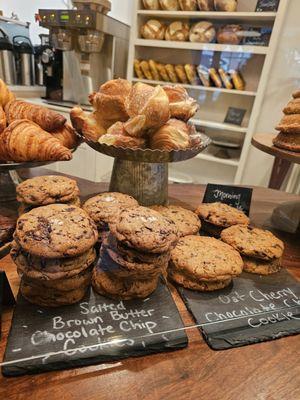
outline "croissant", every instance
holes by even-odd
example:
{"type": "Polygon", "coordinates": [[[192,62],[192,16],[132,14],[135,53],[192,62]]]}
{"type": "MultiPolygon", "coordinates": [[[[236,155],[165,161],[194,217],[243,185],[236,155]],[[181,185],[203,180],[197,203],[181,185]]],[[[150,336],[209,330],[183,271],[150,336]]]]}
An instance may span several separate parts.
{"type": "Polygon", "coordinates": [[[80,139],[77,135],[75,130],[70,124],[66,123],[63,127],[56,130],[52,132],[50,132],[53,136],[54,137],[60,141],[63,146],[69,149],[73,149],[77,147],[79,145],[80,139]]]}
{"type": "Polygon", "coordinates": [[[9,102],[15,99],[15,95],[9,90],[7,86],[1,78],[0,81],[0,105],[3,107],[9,102]]]}
{"type": "Polygon", "coordinates": [[[6,127],[6,123],[7,123],[6,119],[6,115],[1,105],[0,106],[0,134],[6,127]]]}
{"type": "Polygon", "coordinates": [[[107,129],[117,121],[125,121],[129,118],[125,108],[125,100],[131,91],[132,85],[129,81],[122,79],[117,79],[115,80],[111,80],[107,82],[100,87],[99,92],[90,95],[89,99],[95,110],[96,116],[99,121],[101,121],[103,127],[107,129]]]}
{"type": "Polygon", "coordinates": [[[129,96],[127,98],[125,104],[127,112],[130,118],[124,125],[126,132],[131,136],[142,136],[148,129],[157,129],[163,125],[169,120],[170,116],[169,102],[168,97],[161,86],[152,87],[152,86],[139,82],[133,86],[129,96]]]}
{"type": "Polygon", "coordinates": [[[163,88],[169,99],[171,117],[187,121],[194,116],[197,111],[198,107],[196,100],[190,97],[187,92],[182,86],[178,85],[172,86],[164,86],[163,88]]]}
{"type": "Polygon", "coordinates": [[[108,130],[106,134],[100,137],[99,142],[102,144],[113,145],[117,147],[131,148],[135,149],[137,148],[141,148],[145,147],[145,139],[136,137],[128,136],[124,128],[124,123],[118,122],[111,126],[108,130]]]}
{"type": "Polygon", "coordinates": [[[189,126],[185,122],[175,119],[170,119],[168,122],[153,134],[150,137],[150,148],[168,151],[174,150],[187,149],[190,145],[190,133],[189,126]]]}
{"type": "Polygon", "coordinates": [[[23,162],[26,161],[63,161],[72,159],[72,153],[49,133],[45,131],[39,126],[30,120],[23,119],[12,122],[3,132],[0,136],[0,157],[7,161],[23,162]]]}
{"type": "Polygon", "coordinates": [[[32,104],[25,101],[15,100],[10,102],[6,105],[5,110],[7,118],[9,124],[14,121],[20,119],[27,119],[32,121],[39,125],[43,130],[50,132],[55,130],[63,126],[67,119],[60,114],[50,110],[46,107],[32,104]]]}
{"type": "Polygon", "coordinates": [[[97,119],[95,113],[88,114],[87,112],[83,111],[80,107],[76,106],[70,112],[70,117],[72,124],[76,131],[83,135],[87,139],[92,141],[97,142],[102,135],[106,133],[106,130],[97,119]]]}

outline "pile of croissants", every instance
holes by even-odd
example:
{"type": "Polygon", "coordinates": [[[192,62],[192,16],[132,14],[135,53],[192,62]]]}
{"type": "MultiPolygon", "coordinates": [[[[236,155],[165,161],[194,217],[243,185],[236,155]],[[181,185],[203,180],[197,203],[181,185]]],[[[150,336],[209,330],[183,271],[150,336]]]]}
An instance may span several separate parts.
{"type": "Polygon", "coordinates": [[[115,79],[107,82],[100,87],[99,91],[90,95],[90,101],[94,109],[92,113],[87,113],[79,107],[74,107],[71,111],[70,115],[73,127],[88,140],[118,147],[129,148],[147,148],[166,151],[187,149],[198,145],[202,142],[200,136],[196,131],[194,125],[187,123],[190,118],[194,116],[198,108],[196,101],[188,95],[187,91],[181,85],[167,86],[153,86],[139,82],[135,84],[123,79],[115,79]]]}
{"type": "Polygon", "coordinates": [[[17,100],[14,95],[9,89],[4,82],[0,78],[0,160],[5,162],[8,161],[23,162],[36,161],[66,161],[72,159],[72,154],[71,149],[75,148],[79,143],[78,137],[72,126],[66,122],[66,118],[59,114],[50,110],[46,107],[35,105],[21,100],[17,100]]]}

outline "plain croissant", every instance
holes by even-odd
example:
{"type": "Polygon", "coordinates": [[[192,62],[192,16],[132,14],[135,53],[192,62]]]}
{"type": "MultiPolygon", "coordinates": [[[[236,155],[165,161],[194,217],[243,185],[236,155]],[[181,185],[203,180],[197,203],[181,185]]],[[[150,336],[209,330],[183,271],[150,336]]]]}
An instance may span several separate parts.
{"type": "Polygon", "coordinates": [[[167,123],[154,133],[150,136],[150,148],[168,151],[174,150],[187,149],[190,145],[190,131],[189,127],[185,122],[175,119],[170,119],[167,123]]]}
{"type": "Polygon", "coordinates": [[[6,105],[5,109],[7,120],[9,124],[14,121],[20,119],[27,119],[32,121],[39,125],[43,129],[48,132],[61,128],[65,123],[67,119],[60,114],[51,110],[46,107],[32,104],[25,101],[15,100],[10,102],[6,105]]]}
{"type": "Polygon", "coordinates": [[[164,86],[163,88],[169,99],[170,104],[170,108],[171,118],[176,118],[185,121],[187,121],[194,116],[197,111],[198,107],[196,100],[190,97],[186,90],[182,86],[178,85],[171,86],[164,86]]]}
{"type": "Polygon", "coordinates": [[[5,105],[9,102],[15,99],[15,95],[9,90],[7,86],[1,78],[0,80],[0,105],[4,108],[5,105]]]}
{"type": "Polygon", "coordinates": [[[92,141],[97,142],[102,135],[106,133],[106,130],[97,119],[95,113],[88,114],[87,112],[83,111],[80,107],[76,106],[70,112],[70,117],[72,124],[76,131],[83,135],[87,139],[92,141]]]}
{"type": "Polygon", "coordinates": [[[7,120],[6,119],[6,115],[1,105],[0,106],[0,133],[3,132],[3,131],[6,127],[7,120]]]}
{"type": "Polygon", "coordinates": [[[75,130],[70,124],[66,123],[63,127],[49,133],[54,136],[53,137],[59,140],[63,146],[67,147],[69,149],[73,149],[77,147],[79,145],[80,139],[77,135],[75,130]]]}
{"type": "Polygon", "coordinates": [[[6,161],[24,162],[25,161],[64,161],[72,159],[72,154],[69,149],[63,146],[58,139],[56,139],[49,133],[45,131],[39,126],[33,122],[25,119],[12,122],[3,132],[0,136],[0,158],[6,161]]]}

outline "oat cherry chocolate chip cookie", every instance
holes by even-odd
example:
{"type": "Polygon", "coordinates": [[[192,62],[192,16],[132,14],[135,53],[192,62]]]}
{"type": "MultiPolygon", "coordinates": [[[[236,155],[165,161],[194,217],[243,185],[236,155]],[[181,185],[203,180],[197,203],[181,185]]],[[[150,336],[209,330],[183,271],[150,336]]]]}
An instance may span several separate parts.
{"type": "Polygon", "coordinates": [[[201,223],[197,215],[193,212],[182,207],[173,205],[165,206],[153,206],[149,208],[156,210],[162,215],[168,218],[174,222],[177,228],[178,232],[178,237],[185,237],[183,236],[198,234],[201,226],[201,223]]]}
{"type": "Polygon", "coordinates": [[[171,259],[168,272],[170,278],[179,284],[194,290],[201,290],[205,291],[214,290],[227,286],[231,281],[232,277],[241,274],[243,266],[243,261],[239,253],[230,246],[214,238],[197,236],[186,236],[178,241],[177,245],[171,252],[171,259]]]}
{"type": "Polygon", "coordinates": [[[37,208],[25,214],[18,219],[14,239],[26,252],[40,257],[51,258],[58,258],[73,257],[84,253],[94,246],[98,238],[98,233],[95,224],[85,211],[75,206],[59,204],[55,204],[37,208]]]}
{"type": "Polygon", "coordinates": [[[263,275],[267,275],[275,273],[281,270],[281,258],[278,258],[270,261],[266,261],[249,257],[243,256],[244,266],[243,270],[246,272],[258,274],[263,275]]]}
{"type": "Polygon", "coordinates": [[[159,212],[145,207],[139,206],[134,208],[122,210],[114,223],[109,225],[111,233],[115,236],[118,241],[137,250],[152,253],[162,253],[171,249],[175,244],[177,240],[177,230],[174,222],[164,217],[159,212]]]}
{"type": "Polygon", "coordinates": [[[222,231],[221,238],[224,242],[230,245],[237,250],[244,256],[252,257],[263,260],[271,260],[280,258],[283,254],[284,246],[283,242],[275,236],[269,231],[242,225],[236,225],[222,231]]]}
{"type": "Polygon", "coordinates": [[[102,229],[105,224],[112,223],[116,219],[120,211],[120,210],[133,207],[138,206],[138,202],[132,197],[128,195],[116,192],[106,192],[93,197],[88,200],[84,203],[83,208],[90,216],[95,222],[98,228],[102,229]]]}
{"type": "Polygon", "coordinates": [[[195,212],[199,217],[202,223],[202,228],[206,231],[214,236],[218,237],[223,229],[230,226],[238,224],[247,225],[250,223],[249,218],[241,211],[224,203],[216,202],[214,203],[203,203],[199,205],[195,212]]]}
{"type": "Polygon", "coordinates": [[[78,199],[79,191],[76,181],[66,177],[60,176],[39,176],[27,180],[18,185],[16,189],[17,193],[17,200],[28,205],[37,206],[47,205],[57,203],[67,203],[72,202],[78,199]]]}

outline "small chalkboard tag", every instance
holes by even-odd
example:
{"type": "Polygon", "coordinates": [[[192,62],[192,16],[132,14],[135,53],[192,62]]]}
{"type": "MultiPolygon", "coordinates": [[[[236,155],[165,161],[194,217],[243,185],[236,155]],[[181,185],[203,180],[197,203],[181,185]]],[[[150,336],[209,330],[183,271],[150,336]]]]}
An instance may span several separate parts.
{"type": "Polygon", "coordinates": [[[208,203],[219,202],[227,204],[238,209],[242,211],[249,216],[250,209],[253,190],[251,188],[232,186],[223,185],[215,184],[208,184],[203,199],[203,203],[208,203]]]}
{"type": "Polygon", "coordinates": [[[257,3],[256,8],[256,12],[272,12],[277,11],[279,4],[280,0],[258,0],[257,3]]]}
{"type": "Polygon", "coordinates": [[[215,350],[227,349],[275,339],[300,333],[300,284],[288,272],[284,270],[279,273],[268,276],[262,276],[244,273],[239,277],[234,279],[232,285],[228,288],[213,292],[202,293],[181,288],[178,289],[187,307],[193,316],[208,345],[215,350]]]}
{"type": "Polygon", "coordinates": [[[229,107],[224,122],[230,124],[241,126],[245,115],[246,114],[246,110],[244,109],[229,107]]]}
{"type": "Polygon", "coordinates": [[[5,271],[0,270],[0,336],[1,338],[2,326],[1,319],[2,311],[2,307],[5,306],[12,306],[15,304],[15,300],[8,280],[5,271]]]}
{"type": "Polygon", "coordinates": [[[80,303],[55,309],[44,308],[30,304],[19,294],[6,349],[2,369],[3,376],[12,376],[56,370],[108,362],[134,356],[139,356],[184,348],[188,343],[181,318],[167,286],[161,281],[153,294],[147,298],[142,300],[123,301],[111,300],[97,294],[91,289],[80,303]]]}

